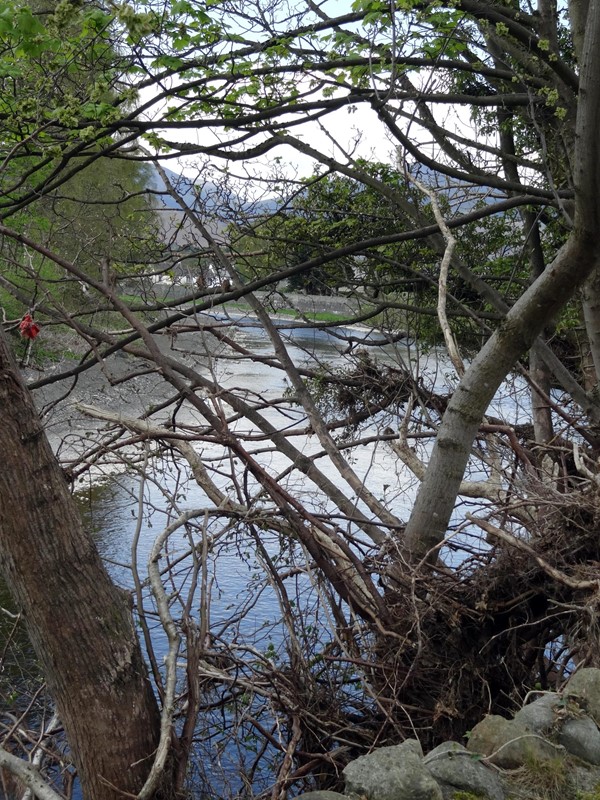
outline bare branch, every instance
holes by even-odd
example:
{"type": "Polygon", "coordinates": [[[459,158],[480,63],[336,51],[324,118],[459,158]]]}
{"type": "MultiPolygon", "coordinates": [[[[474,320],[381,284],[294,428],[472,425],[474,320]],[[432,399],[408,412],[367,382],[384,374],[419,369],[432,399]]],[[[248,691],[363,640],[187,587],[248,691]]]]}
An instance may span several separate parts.
{"type": "Polygon", "coordinates": [[[575,590],[587,590],[592,589],[598,591],[600,590],[600,579],[594,580],[578,580],[571,578],[567,575],[559,570],[553,567],[538,555],[532,547],[522,540],[495,526],[488,521],[470,514],[466,514],[466,518],[484,530],[491,536],[497,538],[526,553],[553,579],[575,590]]]}
{"type": "Polygon", "coordinates": [[[63,796],[58,793],[47,784],[36,767],[10,753],[2,747],[0,747],[0,767],[7,769],[21,781],[26,786],[30,789],[39,800],[64,800],[63,796]]]}
{"type": "Polygon", "coordinates": [[[456,244],[456,239],[452,234],[443,216],[435,193],[407,171],[407,176],[430,201],[435,218],[446,243],[446,247],[441,262],[438,283],[438,303],[437,307],[438,317],[448,352],[450,358],[460,379],[464,374],[465,368],[459,352],[456,340],[450,328],[446,312],[446,306],[448,274],[456,244]]]}

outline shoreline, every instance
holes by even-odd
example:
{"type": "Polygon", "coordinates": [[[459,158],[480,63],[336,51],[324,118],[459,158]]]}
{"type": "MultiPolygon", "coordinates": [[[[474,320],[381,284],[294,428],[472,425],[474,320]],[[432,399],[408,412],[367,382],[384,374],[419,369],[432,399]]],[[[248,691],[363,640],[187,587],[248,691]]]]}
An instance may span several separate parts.
{"type": "MultiPolygon", "coordinates": [[[[78,462],[84,449],[92,444],[96,434],[109,424],[91,418],[75,409],[75,403],[84,403],[135,417],[147,411],[150,397],[153,405],[158,405],[172,394],[170,387],[158,373],[142,360],[118,351],[105,361],[96,364],[77,376],[61,379],[32,391],[39,412],[52,448],[61,462],[67,466],[78,462]]],[[[194,353],[195,342],[191,340],[189,349],[185,350],[185,338],[195,336],[191,331],[177,332],[178,322],[172,326],[172,336],[166,331],[155,336],[161,348],[172,350],[176,341],[178,351],[186,353],[186,358],[191,360],[190,366],[205,368],[211,355],[194,353]]],[[[339,325],[335,320],[310,323],[300,318],[286,314],[272,314],[273,323],[294,323],[293,327],[325,331],[329,328],[344,328],[367,334],[373,331],[373,326],[343,324],[347,317],[340,316],[339,325]]],[[[64,355],[60,360],[21,368],[27,385],[70,369],[76,364],[72,357],[64,355]]],[[[224,321],[256,320],[256,324],[247,327],[260,328],[260,322],[250,308],[229,308],[225,305],[221,310],[205,316],[213,321],[222,315],[224,321]]],[[[77,352],[81,342],[73,335],[59,335],[47,340],[44,344],[51,347],[58,344],[62,351],[77,352]]],[[[314,297],[306,297],[307,305],[312,304],[314,297]]]]}

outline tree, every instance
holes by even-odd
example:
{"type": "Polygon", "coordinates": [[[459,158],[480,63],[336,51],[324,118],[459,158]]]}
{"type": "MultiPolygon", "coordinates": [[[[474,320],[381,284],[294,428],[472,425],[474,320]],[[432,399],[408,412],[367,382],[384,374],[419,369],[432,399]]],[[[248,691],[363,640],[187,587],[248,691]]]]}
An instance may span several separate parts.
{"type": "MultiPolygon", "coordinates": [[[[27,630],[61,720],[48,729],[64,728],[85,797],[93,798],[122,796],[123,792],[139,792],[146,783],[146,796],[158,796],[162,782],[168,795],[168,779],[159,772],[149,779],[160,738],[160,715],[136,633],[129,597],[111,582],[89,532],[85,531],[65,474],[54,457],[30,395],[20,375],[6,335],[0,331],[1,406],[3,410],[2,443],[7,455],[2,473],[0,509],[2,573],[18,609],[25,614],[27,630]]],[[[61,129],[68,114],[64,101],[76,109],[83,84],[86,98],[99,93],[90,82],[92,73],[104,81],[99,70],[112,68],[98,15],[86,9],[87,21],[66,33],[64,14],[71,19],[67,6],[44,12],[6,4],[0,25],[5,70],[3,74],[5,123],[1,135],[3,150],[15,158],[5,160],[2,181],[6,200],[16,184],[28,194],[37,194],[38,181],[52,183],[49,151],[60,160],[60,150],[69,137],[61,129]],[[27,134],[24,129],[22,111],[33,107],[37,121],[27,134]],[[42,118],[46,110],[57,119],[53,133],[42,118]]],[[[70,254],[98,277],[100,254],[125,259],[126,254],[109,240],[127,229],[126,215],[146,209],[146,201],[115,204],[136,191],[135,177],[145,170],[135,165],[120,170],[118,177],[99,172],[94,162],[85,177],[102,196],[94,199],[75,169],[64,182],[63,194],[45,195],[35,210],[21,214],[12,206],[14,228],[28,232],[70,254]],[[67,197],[79,191],[105,213],[102,225],[88,217],[75,240],[72,230],[83,211],[67,197]],[[96,258],[90,264],[90,247],[95,247],[96,258]],[[110,220],[113,231],[104,230],[110,220]]],[[[52,266],[19,247],[8,250],[4,241],[2,305],[13,292],[12,310],[20,315],[46,301],[64,310],[82,297],[52,266]],[[38,293],[42,277],[46,282],[41,299],[38,293]]],[[[23,785],[39,797],[57,797],[36,771],[2,747],[0,765],[16,773],[23,785]]],[[[32,340],[40,329],[33,322],[21,332],[32,340]]],[[[42,736],[30,756],[44,749],[42,736]]]]}
{"type": "Polygon", "coordinates": [[[0,481],[0,559],[3,574],[19,607],[24,610],[29,634],[70,743],[86,798],[119,797],[123,791],[138,792],[148,775],[159,738],[159,714],[139,646],[127,597],[110,581],[91,538],[85,531],[63,472],[52,453],[32,401],[12,355],[5,334],[0,332],[1,406],[3,410],[2,443],[6,460],[0,481]]]}
{"type": "MultiPolygon", "coordinates": [[[[325,785],[351,752],[419,732],[428,744],[464,733],[485,710],[505,711],[528,689],[599,655],[586,604],[596,607],[592,562],[596,561],[598,399],[578,382],[582,375],[597,381],[596,283],[598,236],[598,2],[572,3],[567,13],[547,2],[535,9],[462,0],[447,7],[417,2],[399,7],[359,1],[343,15],[328,16],[326,6],[254,3],[241,9],[176,2],[164,16],[126,6],[101,20],[102,34],[120,40],[119,71],[111,73],[109,101],[70,107],[69,117],[53,95],[42,124],[27,107],[4,142],[11,183],[3,205],[2,240],[52,263],[62,277],[83,282],[97,305],[75,310],[62,307],[37,274],[39,320],[70,325],[90,347],[78,365],[32,383],[32,389],[79,376],[121,351],[131,360],[126,379],[147,370],[165,379],[159,405],[147,401],[135,415],[87,405],[80,411],[116,426],[74,463],[82,471],[104,450],[112,457],[143,437],[203,488],[203,508],[185,508],[177,491],[168,499],[165,525],[152,551],[151,582],[170,648],[166,675],[152,662],[153,677],[163,702],[163,733],[173,722],[172,688],[180,646],[185,648],[187,690],[177,756],[179,777],[195,744],[198,715],[217,707],[232,730],[231,707],[278,753],[274,797],[312,770],[325,785]],[[201,255],[211,255],[226,283],[195,287],[175,303],[123,299],[100,270],[89,270],[10,223],[10,217],[54,192],[100,157],[154,164],[201,255]],[[235,535],[254,553],[277,597],[285,630],[277,660],[253,646],[241,657],[237,637],[211,633],[206,570],[210,554],[235,535]],[[349,286],[355,304],[344,322],[370,324],[371,334],[335,331],[341,344],[338,363],[304,363],[269,313],[263,294],[320,270],[349,286]],[[448,387],[415,372],[395,343],[407,335],[412,315],[436,317],[452,360],[448,387]],[[372,166],[335,137],[332,120],[340,110],[369,108],[394,143],[396,164],[372,166]],[[375,442],[409,470],[421,486],[408,520],[403,519],[400,487],[391,495],[353,467],[353,453],[375,442]],[[220,379],[219,358],[271,366],[287,375],[287,396],[277,397],[220,379]],[[210,199],[182,197],[161,169],[161,158],[196,157],[202,181],[222,163],[221,180],[210,199]],[[525,377],[533,400],[530,419],[517,423],[488,409],[497,390],[515,369],[525,377]],[[312,160],[324,175],[312,185],[259,163],[289,147],[312,160]],[[244,298],[269,340],[269,350],[249,348],[238,336],[227,304],[244,298]],[[425,253],[425,277],[438,288],[419,297],[387,282],[390,272],[411,270],[425,253]],[[306,623],[292,593],[299,575],[310,576],[316,609],[314,625],[306,623]],[[454,321],[464,315],[483,344],[466,369],[454,321]],[[247,197],[232,205],[227,182],[241,161],[252,183],[247,197]],[[584,320],[573,371],[556,348],[584,320]],[[467,132],[443,116],[447,107],[462,107],[475,125],[467,132]],[[306,122],[318,123],[334,141],[332,150],[306,137],[306,122]],[[160,555],[170,563],[173,590],[167,597],[155,568],[160,555]],[[182,562],[169,549],[169,539],[184,529],[188,546],[182,562]],[[214,232],[219,213],[228,229],[241,231],[243,247],[214,232]],[[366,282],[347,267],[358,259],[377,265],[366,282]],[[257,711],[258,693],[276,722],[278,741],[257,711]],[[261,203],[260,182],[281,195],[278,203],[261,203]],[[119,323],[96,322],[96,308],[119,315],[119,323]],[[180,563],[189,563],[190,582],[176,582],[180,563]],[[222,688],[220,699],[202,696],[201,685],[222,688]],[[131,84],[155,91],[136,103],[131,84]],[[374,211],[386,224],[368,227],[364,215],[374,211]],[[202,456],[201,448],[219,447],[228,457],[202,456]],[[15,156],[27,152],[26,180],[15,156]],[[268,462],[276,454],[287,460],[280,470],[268,462]],[[172,348],[161,347],[161,332],[170,332],[172,348]],[[328,635],[315,633],[325,615],[328,635]],[[264,235],[263,252],[250,249],[264,235]],[[190,613],[199,595],[201,613],[190,613]]],[[[139,575],[134,593],[142,627],[148,613],[139,575]]],[[[143,454],[144,481],[151,480],[152,459],[143,454]]],[[[307,315],[296,324],[307,331],[318,324],[307,315]]],[[[20,22],[9,33],[30,41],[20,22]]]]}
{"type": "MultiPolygon", "coordinates": [[[[245,270],[248,277],[258,277],[330,252],[340,246],[390,233],[398,226],[398,212],[375,190],[352,178],[317,174],[307,180],[306,188],[284,203],[276,216],[261,220],[255,236],[242,239],[242,251],[238,256],[239,267],[243,264],[244,249],[249,251],[248,265],[245,270]],[[259,253],[258,263],[254,265],[251,260],[253,251],[259,253]],[[265,262],[265,249],[268,255],[265,262]]],[[[398,292],[418,286],[425,288],[437,283],[427,274],[427,257],[434,261],[435,255],[411,243],[403,245],[384,247],[366,255],[354,256],[290,277],[289,285],[292,290],[303,290],[310,294],[334,294],[341,290],[346,292],[369,287],[375,296],[380,292],[398,292]]],[[[369,164],[365,162],[360,165],[380,181],[402,193],[410,200],[411,192],[403,175],[383,164],[369,164]]],[[[240,232],[231,231],[231,246],[238,248],[236,233],[243,236],[244,228],[240,232]]],[[[418,206],[421,198],[417,196],[414,211],[426,215],[426,211],[418,206]]]]}

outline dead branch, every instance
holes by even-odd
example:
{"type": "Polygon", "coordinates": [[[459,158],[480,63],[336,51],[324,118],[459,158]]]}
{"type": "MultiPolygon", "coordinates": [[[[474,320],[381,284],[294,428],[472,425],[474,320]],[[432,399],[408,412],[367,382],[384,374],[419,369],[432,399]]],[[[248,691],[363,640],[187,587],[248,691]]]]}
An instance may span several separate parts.
{"type": "Polygon", "coordinates": [[[488,521],[467,513],[466,518],[484,530],[491,536],[498,538],[528,554],[550,577],[568,587],[575,590],[586,590],[593,589],[600,592],[600,579],[596,580],[578,580],[574,579],[552,566],[538,555],[532,547],[525,542],[515,537],[509,533],[495,526],[488,521]]]}

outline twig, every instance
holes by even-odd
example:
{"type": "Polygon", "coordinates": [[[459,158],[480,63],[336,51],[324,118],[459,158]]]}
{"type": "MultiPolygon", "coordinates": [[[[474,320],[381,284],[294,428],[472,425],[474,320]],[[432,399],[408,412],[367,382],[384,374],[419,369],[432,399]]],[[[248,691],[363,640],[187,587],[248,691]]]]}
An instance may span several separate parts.
{"type": "Polygon", "coordinates": [[[165,660],[165,670],[164,695],[161,722],[160,738],[152,768],[144,785],[137,796],[138,800],[149,800],[156,790],[165,767],[171,746],[172,726],[173,722],[177,672],[177,659],[180,643],[180,636],[169,609],[169,599],[162,584],[159,563],[162,547],[173,533],[198,514],[196,509],[181,514],[176,520],[164,529],[154,542],[148,563],[148,572],[160,619],[168,640],[168,650],[165,660]]]}
{"type": "MultiPolygon", "coordinates": [[[[37,769],[41,768],[46,752],[44,745],[45,740],[50,739],[61,727],[60,720],[56,711],[55,711],[46,727],[43,727],[39,736],[38,742],[31,751],[29,755],[32,765],[37,769]]],[[[29,787],[23,795],[22,800],[30,800],[34,795],[33,789],[29,787]]]]}
{"type": "Polygon", "coordinates": [[[84,403],[77,403],[73,406],[79,411],[94,418],[103,420],[121,425],[129,430],[134,431],[150,438],[166,441],[188,461],[195,479],[198,484],[217,507],[233,509],[245,513],[246,509],[232,500],[217,487],[210,477],[200,457],[189,442],[177,435],[171,430],[160,425],[153,424],[145,420],[134,418],[84,403]]]}
{"type": "Polygon", "coordinates": [[[26,787],[30,789],[39,800],[64,800],[64,797],[49,786],[35,767],[22,759],[10,753],[0,746],[0,768],[5,768],[19,779],[26,787]]]}
{"type": "Polygon", "coordinates": [[[295,750],[302,736],[302,732],[298,716],[294,715],[292,719],[292,736],[286,749],[284,759],[278,774],[276,782],[272,792],[272,800],[284,800],[287,796],[286,787],[289,781],[295,750]]]}
{"type": "Polygon", "coordinates": [[[540,567],[551,577],[560,583],[576,590],[582,590],[593,589],[600,590],[600,579],[592,580],[578,580],[574,579],[552,566],[538,555],[533,548],[523,541],[485,520],[468,513],[466,518],[484,530],[486,533],[502,540],[526,553],[537,562],[540,567]]]}
{"type": "Polygon", "coordinates": [[[600,486],[600,476],[592,472],[584,463],[579,448],[578,442],[573,442],[573,454],[575,466],[579,473],[593,482],[596,486],[600,486]]]}
{"type": "Polygon", "coordinates": [[[415,177],[407,173],[409,180],[430,200],[435,219],[443,236],[446,246],[440,265],[440,272],[438,282],[438,302],[437,309],[438,317],[450,359],[460,379],[465,373],[464,364],[460,355],[456,341],[449,324],[446,312],[447,288],[447,282],[449,269],[456,244],[456,240],[452,234],[441,212],[437,198],[434,192],[415,177]]]}
{"type": "Polygon", "coordinates": [[[131,571],[137,604],[137,614],[153,676],[159,696],[162,700],[163,694],[163,687],[146,615],[144,604],[142,586],[138,566],[138,548],[142,529],[144,501],[144,496],[146,485],[148,458],[147,443],[144,449],[144,459],[140,473],[140,482],[138,490],[138,509],[136,525],[131,545],[131,571]]]}

